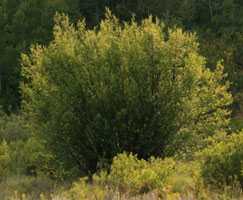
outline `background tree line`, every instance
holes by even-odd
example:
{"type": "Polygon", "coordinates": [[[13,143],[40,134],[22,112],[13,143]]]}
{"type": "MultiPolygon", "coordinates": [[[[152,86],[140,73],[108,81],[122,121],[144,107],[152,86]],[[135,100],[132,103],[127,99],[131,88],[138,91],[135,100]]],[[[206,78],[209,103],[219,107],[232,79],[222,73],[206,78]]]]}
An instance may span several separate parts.
{"type": "Polygon", "coordinates": [[[242,99],[242,93],[243,89],[242,84],[243,80],[242,71],[243,38],[242,34],[243,20],[243,8],[241,0],[202,0],[198,1],[192,0],[130,0],[121,0],[117,1],[111,0],[75,0],[71,1],[65,0],[57,0],[53,1],[45,0],[28,0],[24,1],[10,0],[0,0],[0,98],[0,102],[5,112],[18,109],[20,104],[19,81],[22,79],[20,75],[20,53],[29,53],[30,44],[36,43],[46,45],[52,40],[53,20],[55,12],[63,12],[69,15],[72,22],[76,22],[80,19],[85,18],[87,27],[91,28],[98,25],[100,21],[104,18],[105,8],[109,8],[121,21],[129,21],[134,13],[138,22],[150,15],[156,16],[161,19],[167,26],[172,27],[175,25],[189,31],[196,32],[201,45],[200,50],[202,55],[208,58],[207,66],[212,69],[220,58],[224,59],[225,70],[229,75],[229,80],[232,81],[231,90],[233,92],[235,105],[239,110],[242,99]]]}

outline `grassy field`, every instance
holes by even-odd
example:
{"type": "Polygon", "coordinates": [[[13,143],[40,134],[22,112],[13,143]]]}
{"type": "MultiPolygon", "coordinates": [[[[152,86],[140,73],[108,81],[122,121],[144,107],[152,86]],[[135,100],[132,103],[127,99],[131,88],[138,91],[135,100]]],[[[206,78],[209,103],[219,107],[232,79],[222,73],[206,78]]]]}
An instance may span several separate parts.
{"type": "Polygon", "coordinates": [[[70,189],[70,183],[63,183],[59,184],[55,181],[45,177],[41,176],[37,177],[17,176],[15,177],[7,178],[6,180],[2,180],[0,184],[0,199],[3,200],[160,200],[198,200],[239,200],[243,199],[242,189],[236,185],[226,187],[222,190],[215,190],[208,188],[206,189],[202,187],[198,190],[191,188],[191,190],[185,191],[181,193],[173,192],[173,185],[169,185],[167,188],[163,188],[163,195],[161,196],[158,191],[150,191],[147,193],[136,195],[131,195],[126,191],[122,191],[117,188],[108,185],[104,187],[100,185],[93,183],[88,183],[84,185],[75,183],[70,189]]]}

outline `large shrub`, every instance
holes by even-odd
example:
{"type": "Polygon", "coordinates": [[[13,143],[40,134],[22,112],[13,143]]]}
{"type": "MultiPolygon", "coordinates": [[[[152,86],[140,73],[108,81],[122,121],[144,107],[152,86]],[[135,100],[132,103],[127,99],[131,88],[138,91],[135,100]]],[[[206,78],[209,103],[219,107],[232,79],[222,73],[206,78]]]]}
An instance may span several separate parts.
{"type": "Polygon", "coordinates": [[[31,54],[22,56],[23,75],[28,81],[21,86],[23,97],[23,106],[37,136],[43,143],[68,170],[72,166],[78,166],[80,170],[95,171],[98,163],[111,163],[112,158],[123,151],[136,153],[138,157],[148,159],[151,155],[165,157],[180,151],[186,151],[193,144],[199,145],[201,140],[209,135],[213,135],[215,131],[223,129],[228,124],[226,107],[231,103],[231,95],[226,92],[229,84],[223,85],[223,67],[219,61],[215,73],[205,67],[206,60],[198,54],[198,45],[195,34],[183,33],[181,29],[168,30],[168,36],[163,33],[164,26],[158,19],[154,23],[151,17],[146,19],[139,25],[135,22],[120,24],[115,17],[108,13],[107,19],[101,22],[99,27],[92,30],[86,30],[84,22],[79,22],[77,28],[70,24],[67,17],[63,15],[56,15],[56,25],[54,29],[54,39],[48,47],[32,46],[31,54]]]}

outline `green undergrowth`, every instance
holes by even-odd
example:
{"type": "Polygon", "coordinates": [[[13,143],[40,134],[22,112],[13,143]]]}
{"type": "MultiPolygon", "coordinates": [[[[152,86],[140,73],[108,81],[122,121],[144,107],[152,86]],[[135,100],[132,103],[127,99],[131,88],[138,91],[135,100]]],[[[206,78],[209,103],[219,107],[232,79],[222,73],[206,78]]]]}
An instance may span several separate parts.
{"type": "Polygon", "coordinates": [[[205,185],[203,175],[201,172],[201,168],[198,162],[194,162],[186,163],[173,161],[172,159],[168,159],[162,160],[153,158],[147,162],[143,160],[138,160],[136,156],[132,155],[121,154],[115,158],[111,168],[111,172],[109,174],[102,172],[98,175],[94,175],[92,181],[90,182],[87,177],[83,178],[78,182],[74,183],[72,189],[64,193],[63,196],[71,200],[94,199],[99,199],[103,200],[110,199],[243,199],[242,190],[239,181],[236,180],[228,185],[222,183],[222,187],[215,187],[212,185],[205,185]]]}
{"type": "Polygon", "coordinates": [[[238,127],[242,125],[239,121],[235,133],[230,134],[222,133],[206,139],[203,146],[207,146],[207,148],[191,155],[189,161],[187,157],[183,158],[179,155],[169,158],[161,158],[151,157],[147,160],[139,159],[137,155],[125,152],[114,157],[109,170],[102,170],[97,172],[91,177],[84,177],[79,180],[72,183],[61,178],[57,169],[52,170],[52,164],[46,153],[36,140],[28,136],[29,134],[22,124],[22,119],[12,116],[8,123],[5,123],[6,119],[2,117],[0,122],[1,126],[0,161],[0,200],[97,200],[126,200],[130,199],[153,200],[159,199],[168,200],[178,199],[179,200],[193,200],[197,199],[204,200],[211,199],[220,200],[243,199],[243,132],[238,127]],[[29,167],[33,166],[37,168],[33,173],[29,167]],[[26,132],[26,138],[22,137],[26,132]],[[51,177],[49,171],[53,173],[51,177]],[[15,133],[16,130],[20,134],[15,133]]]}
{"type": "Polygon", "coordinates": [[[167,158],[164,159],[151,157],[148,161],[142,159],[138,159],[136,155],[123,153],[115,157],[111,166],[110,172],[103,171],[95,174],[91,180],[86,177],[82,178],[79,182],[74,183],[72,189],[62,194],[68,199],[74,200],[85,199],[115,199],[115,196],[119,194],[122,199],[127,199],[131,197],[141,199],[145,198],[145,194],[150,195],[154,195],[153,199],[243,199],[242,191],[243,185],[243,131],[237,134],[225,135],[220,138],[212,138],[210,146],[196,155],[195,160],[189,162],[167,158]]]}
{"type": "Polygon", "coordinates": [[[209,146],[200,152],[195,154],[194,160],[189,161],[185,159],[166,158],[164,159],[152,157],[147,160],[139,159],[135,154],[122,153],[114,157],[109,171],[103,170],[96,173],[91,177],[84,177],[72,184],[69,188],[68,183],[57,181],[40,175],[36,177],[26,176],[14,176],[1,179],[0,186],[0,200],[85,200],[114,200],[118,199],[122,200],[135,199],[139,199],[143,200],[147,199],[180,200],[187,200],[198,199],[203,200],[220,199],[224,200],[237,199],[243,199],[243,195],[242,191],[243,185],[243,131],[229,135],[225,134],[208,140],[209,146]]]}

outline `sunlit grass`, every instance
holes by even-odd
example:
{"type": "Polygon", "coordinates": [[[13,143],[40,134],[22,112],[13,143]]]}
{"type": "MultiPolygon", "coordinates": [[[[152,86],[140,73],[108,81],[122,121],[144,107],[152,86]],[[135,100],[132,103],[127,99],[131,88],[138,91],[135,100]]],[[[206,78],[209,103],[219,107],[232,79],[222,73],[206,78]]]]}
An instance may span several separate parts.
{"type": "Polygon", "coordinates": [[[38,178],[31,177],[19,176],[10,178],[0,183],[0,199],[3,200],[198,200],[239,200],[243,199],[242,188],[238,184],[234,184],[230,186],[225,186],[223,190],[218,190],[212,187],[213,186],[205,188],[202,185],[199,189],[197,188],[191,188],[191,190],[184,191],[180,193],[174,191],[176,185],[169,185],[165,188],[160,189],[163,191],[163,195],[157,191],[150,191],[147,193],[136,195],[131,195],[126,191],[122,191],[118,189],[108,185],[104,187],[101,185],[93,183],[88,183],[84,185],[80,188],[75,190],[76,191],[67,189],[66,190],[56,189],[54,181],[44,177],[36,177],[38,178]]]}

